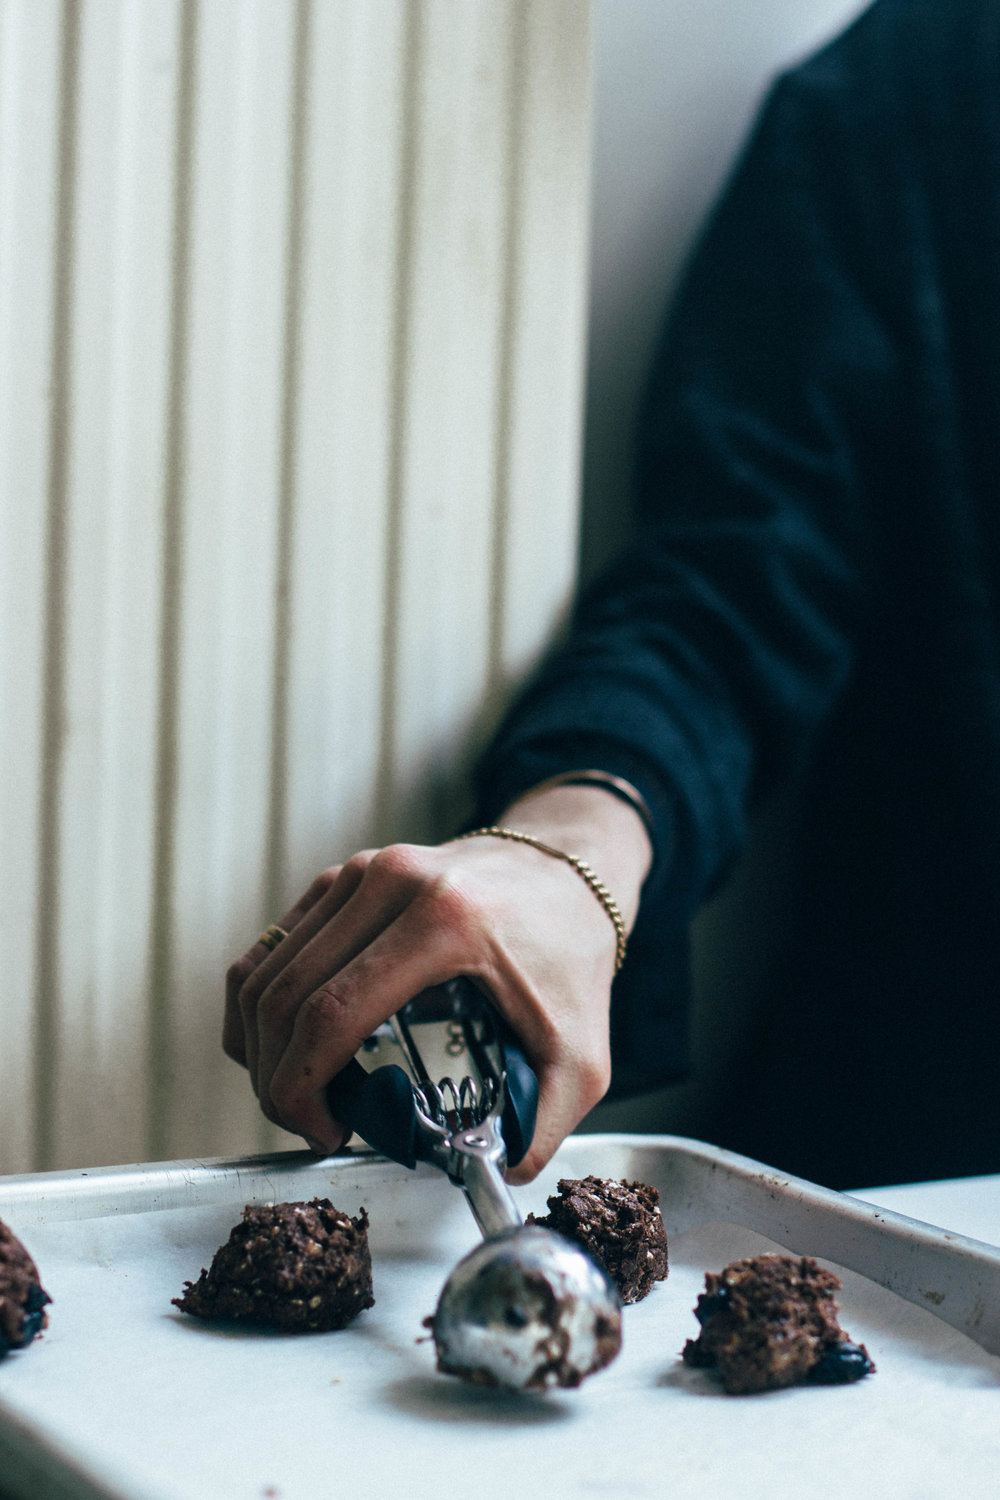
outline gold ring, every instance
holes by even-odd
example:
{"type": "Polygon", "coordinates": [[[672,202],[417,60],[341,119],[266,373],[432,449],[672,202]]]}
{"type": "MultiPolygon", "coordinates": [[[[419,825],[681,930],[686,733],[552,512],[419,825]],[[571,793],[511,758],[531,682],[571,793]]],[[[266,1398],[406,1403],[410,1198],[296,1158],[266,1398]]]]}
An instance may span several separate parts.
{"type": "Polygon", "coordinates": [[[257,941],[262,944],[270,951],[276,948],[289,934],[277,924],[272,924],[261,933],[257,941]]]}

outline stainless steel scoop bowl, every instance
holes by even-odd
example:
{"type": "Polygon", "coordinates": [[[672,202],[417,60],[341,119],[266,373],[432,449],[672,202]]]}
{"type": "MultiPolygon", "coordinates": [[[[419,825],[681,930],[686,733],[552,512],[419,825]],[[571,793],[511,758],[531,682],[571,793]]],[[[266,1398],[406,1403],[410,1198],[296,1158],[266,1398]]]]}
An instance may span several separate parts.
{"type": "Polygon", "coordinates": [[[602,1270],[584,1253],[557,1234],[542,1227],[522,1226],[486,1239],[458,1264],[447,1280],[431,1323],[440,1369],[476,1384],[523,1390],[573,1387],[614,1360],[621,1346],[621,1307],[617,1292],[602,1270]]]}

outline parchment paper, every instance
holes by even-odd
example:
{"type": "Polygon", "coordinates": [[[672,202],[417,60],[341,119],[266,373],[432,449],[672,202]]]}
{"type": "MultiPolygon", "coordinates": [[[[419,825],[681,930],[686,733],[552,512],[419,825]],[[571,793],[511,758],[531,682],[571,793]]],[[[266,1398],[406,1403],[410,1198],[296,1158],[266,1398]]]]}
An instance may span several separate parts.
{"type": "MultiPolygon", "coordinates": [[[[0,1404],[9,1416],[27,1420],[111,1488],[149,1500],[303,1500],[398,1496],[418,1500],[473,1496],[614,1497],[868,1497],[991,1497],[1000,1493],[1000,1361],[922,1310],[854,1275],[844,1274],[842,1325],[873,1354],[879,1372],[849,1388],[799,1388],[755,1397],[727,1398],[710,1375],[683,1367],[678,1352],[697,1329],[692,1310],[706,1270],[775,1246],[737,1225],[705,1225],[673,1238],[670,1278],[643,1303],[624,1311],[625,1349],[616,1364],[575,1391],[531,1398],[474,1390],[438,1374],[421,1326],[454,1262],[476,1243],[476,1230],[460,1195],[442,1181],[425,1203],[426,1243],[387,1205],[371,1204],[376,1305],[342,1333],[294,1336],[216,1329],[180,1315],[169,1303],[209,1260],[239,1215],[230,1207],[165,1212],[33,1227],[25,1237],[54,1301],[45,1338],[0,1364],[0,1404]]],[[[521,1196],[522,1206],[542,1211],[557,1169],[521,1196]]]]}

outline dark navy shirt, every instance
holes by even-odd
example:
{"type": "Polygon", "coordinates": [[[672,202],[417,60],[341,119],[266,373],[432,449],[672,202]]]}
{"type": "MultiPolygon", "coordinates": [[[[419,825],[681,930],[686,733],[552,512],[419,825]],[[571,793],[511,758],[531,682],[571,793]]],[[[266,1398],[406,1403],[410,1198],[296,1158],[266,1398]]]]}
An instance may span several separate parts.
{"type": "Polygon", "coordinates": [[[480,816],[492,816],[518,791],[563,768],[601,766],[632,779],[655,810],[656,859],[612,1006],[616,1089],[649,1086],[685,1069],[686,933],[692,915],[729,872],[755,810],[790,781],[803,784],[794,908],[754,1054],[746,1059],[717,1132],[722,1142],[836,1186],[1000,1170],[1000,4],[1000,0],[879,0],[832,45],[778,81],[691,264],[666,332],[643,416],[635,543],[580,599],[573,630],[515,706],[479,769],[480,816]]]}

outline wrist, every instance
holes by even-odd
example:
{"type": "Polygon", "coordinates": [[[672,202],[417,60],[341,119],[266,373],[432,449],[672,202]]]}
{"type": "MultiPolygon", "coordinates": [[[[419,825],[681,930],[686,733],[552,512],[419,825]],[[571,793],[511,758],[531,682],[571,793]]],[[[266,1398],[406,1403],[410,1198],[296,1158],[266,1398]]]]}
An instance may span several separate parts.
{"type": "Polygon", "coordinates": [[[633,805],[599,783],[546,783],[519,795],[497,819],[500,824],[522,831],[586,862],[609,890],[621,912],[627,931],[631,931],[638,909],[641,889],[652,862],[652,845],[643,817],[633,805]]]}

